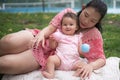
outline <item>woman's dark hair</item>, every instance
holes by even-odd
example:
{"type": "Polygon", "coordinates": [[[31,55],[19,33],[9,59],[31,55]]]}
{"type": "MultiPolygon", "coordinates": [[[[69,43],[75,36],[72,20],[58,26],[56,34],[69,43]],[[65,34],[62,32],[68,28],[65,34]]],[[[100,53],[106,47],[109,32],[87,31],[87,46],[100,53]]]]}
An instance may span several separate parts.
{"type": "MultiPolygon", "coordinates": [[[[91,0],[85,7],[85,8],[90,7],[96,8],[95,9],[96,11],[100,13],[101,17],[99,21],[95,26],[100,32],[102,32],[102,28],[101,23],[102,18],[104,17],[107,12],[107,6],[103,1],[99,0],[91,0]]],[[[79,11],[77,15],[79,18],[79,14],[80,15],[82,11],[79,11]]]]}

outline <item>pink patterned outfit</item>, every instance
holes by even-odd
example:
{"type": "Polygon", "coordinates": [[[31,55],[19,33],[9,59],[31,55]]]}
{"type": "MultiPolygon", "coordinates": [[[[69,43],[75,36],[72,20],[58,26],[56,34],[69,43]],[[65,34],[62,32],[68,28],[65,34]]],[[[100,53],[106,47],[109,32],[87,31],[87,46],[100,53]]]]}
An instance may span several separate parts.
{"type": "MultiPolygon", "coordinates": [[[[41,68],[39,69],[44,70],[46,66],[46,62],[47,58],[51,55],[53,55],[55,50],[51,49],[49,46],[49,39],[46,39],[45,42],[45,47],[44,49],[40,43],[39,45],[36,49],[35,45],[36,47],[36,44],[34,44],[33,49],[33,55],[38,63],[39,63],[41,68]]],[[[34,29],[29,31],[32,32],[35,37],[40,31],[41,30],[35,29],[34,29]]]]}
{"type": "MultiPolygon", "coordinates": [[[[99,58],[106,60],[104,59],[106,59],[104,54],[103,45],[103,40],[101,34],[97,28],[95,27],[91,29],[85,33],[81,33],[83,34],[82,41],[84,43],[86,43],[90,45],[90,51],[88,53],[84,54],[81,54],[89,61],[87,62],[91,62],[97,60],[99,58]]],[[[44,69],[46,62],[46,58],[47,60],[48,56],[53,54],[55,50],[51,50],[49,47],[49,43],[47,39],[46,42],[46,47],[47,48],[43,49],[40,44],[39,48],[35,49],[34,47],[33,52],[33,56],[34,54],[35,58],[41,66],[42,68],[43,69],[44,69]]],[[[71,10],[73,9],[68,8],[59,13],[53,18],[49,24],[50,24],[57,28],[57,29],[61,30],[61,21],[64,14],[68,12],[72,12],[75,13],[75,11],[71,10]]],[[[32,31],[35,36],[39,31],[40,30],[35,30],[37,29],[33,30],[32,31]]]]}
{"type": "Polygon", "coordinates": [[[80,55],[78,51],[79,46],[78,43],[80,39],[81,41],[81,35],[80,34],[76,34],[72,36],[70,35],[66,35],[61,32],[58,30],[58,31],[52,34],[55,39],[58,43],[58,45],[56,49],[55,54],[60,58],[61,64],[59,68],[57,69],[64,70],[72,70],[74,65],[78,62],[80,61],[80,55]]]}

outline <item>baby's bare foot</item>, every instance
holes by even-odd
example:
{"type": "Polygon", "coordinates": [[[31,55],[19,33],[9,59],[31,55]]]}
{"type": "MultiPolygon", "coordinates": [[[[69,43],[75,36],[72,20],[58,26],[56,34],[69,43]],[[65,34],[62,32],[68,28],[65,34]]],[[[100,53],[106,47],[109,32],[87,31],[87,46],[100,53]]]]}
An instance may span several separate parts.
{"type": "Polygon", "coordinates": [[[43,71],[42,74],[45,78],[52,79],[54,78],[54,75],[45,71],[43,71]]]}

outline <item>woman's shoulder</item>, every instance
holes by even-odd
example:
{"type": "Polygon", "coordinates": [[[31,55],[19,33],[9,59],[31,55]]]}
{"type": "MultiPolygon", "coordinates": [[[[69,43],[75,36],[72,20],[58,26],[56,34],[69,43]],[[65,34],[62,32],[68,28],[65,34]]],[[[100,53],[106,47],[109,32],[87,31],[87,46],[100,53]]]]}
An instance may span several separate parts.
{"type": "Polygon", "coordinates": [[[102,36],[99,30],[95,27],[91,29],[85,33],[84,34],[82,38],[84,39],[82,40],[86,40],[84,41],[89,40],[102,39],[102,36]]]}
{"type": "Polygon", "coordinates": [[[101,36],[101,32],[95,27],[93,28],[89,31],[88,30],[88,34],[101,36]]]}

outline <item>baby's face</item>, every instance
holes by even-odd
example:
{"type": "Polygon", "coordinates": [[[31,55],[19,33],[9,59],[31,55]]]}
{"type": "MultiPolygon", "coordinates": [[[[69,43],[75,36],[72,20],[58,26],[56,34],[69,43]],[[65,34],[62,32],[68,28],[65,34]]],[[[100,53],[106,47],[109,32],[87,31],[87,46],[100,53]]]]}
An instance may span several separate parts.
{"type": "Polygon", "coordinates": [[[65,17],[62,22],[62,32],[67,35],[74,35],[74,34],[77,29],[77,27],[76,20],[73,19],[69,17],[65,17]]]}

